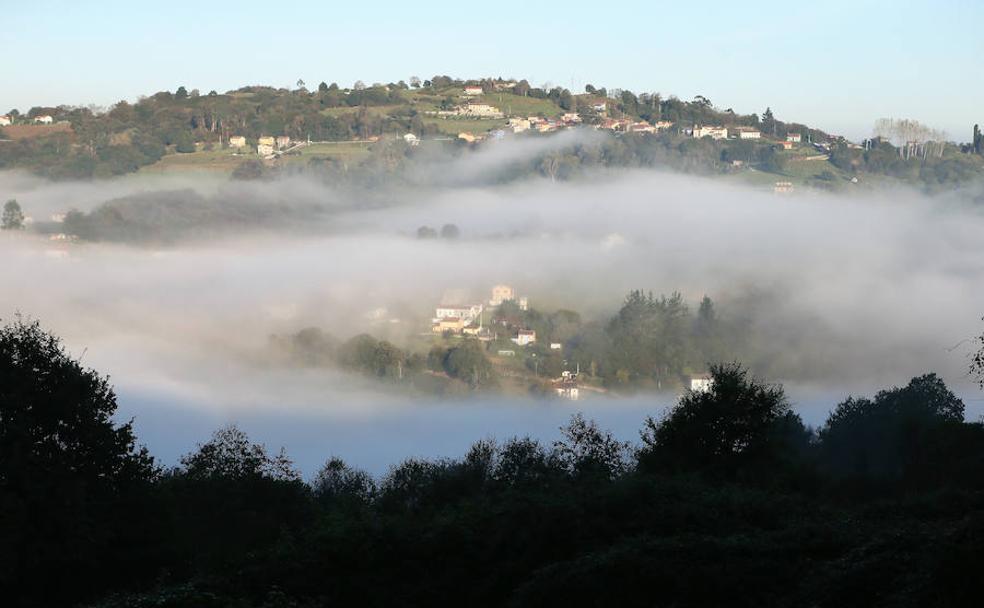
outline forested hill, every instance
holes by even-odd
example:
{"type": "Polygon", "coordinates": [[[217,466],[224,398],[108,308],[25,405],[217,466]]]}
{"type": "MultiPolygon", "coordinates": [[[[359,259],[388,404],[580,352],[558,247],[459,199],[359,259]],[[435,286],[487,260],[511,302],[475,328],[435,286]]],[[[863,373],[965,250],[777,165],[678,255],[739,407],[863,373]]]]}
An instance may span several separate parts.
{"type": "Polygon", "coordinates": [[[767,107],[759,114],[739,114],[700,95],[688,102],[672,96],[586,86],[584,93],[504,79],[464,80],[439,75],[427,80],[341,87],[323,82],[310,89],[300,81],[294,90],[253,85],[225,93],[189,91],[182,87],[140,98],[136,103],[120,102],[106,110],[89,107],[34,107],[25,113],[10,110],[11,125],[0,128],[0,168],[22,168],[56,179],[101,178],[148,169],[190,168],[239,172],[245,177],[260,175],[272,168],[347,173],[366,164],[375,173],[399,170],[399,162],[375,162],[394,141],[409,148],[418,141],[455,151],[491,134],[517,130],[516,137],[549,136],[550,131],[575,127],[596,127],[611,134],[601,154],[558,153],[556,159],[532,163],[528,170],[561,179],[572,177],[584,166],[660,166],[685,171],[715,174],[757,170],[785,179],[832,189],[865,174],[886,176],[934,188],[964,183],[984,174],[984,139],[976,135],[969,146],[928,140],[916,150],[896,148],[888,137],[867,142],[861,148],[812,126],[781,120],[767,107]],[[727,135],[692,136],[694,125],[727,128],[727,135]],[[263,137],[281,138],[272,154],[264,154],[263,137]],[[321,142],[321,146],[292,147],[298,142],[321,142]],[[754,138],[741,135],[742,130],[758,133],[754,138]],[[419,139],[403,142],[408,133],[419,139]]]}

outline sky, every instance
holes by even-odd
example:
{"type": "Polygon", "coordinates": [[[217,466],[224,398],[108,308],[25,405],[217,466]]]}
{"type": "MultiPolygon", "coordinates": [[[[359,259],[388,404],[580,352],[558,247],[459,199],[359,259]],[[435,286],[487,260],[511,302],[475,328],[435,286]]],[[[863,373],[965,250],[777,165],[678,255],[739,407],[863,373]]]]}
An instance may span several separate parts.
{"type": "Polygon", "coordinates": [[[486,10],[432,1],[343,3],[282,0],[278,3],[238,1],[144,3],[103,0],[88,2],[41,0],[17,3],[1,0],[0,51],[5,60],[0,91],[0,108],[29,109],[32,105],[106,104],[184,85],[203,90],[226,90],[249,84],[292,86],[297,82],[385,82],[443,74],[462,77],[505,76],[581,89],[585,83],[690,98],[700,93],[722,108],[761,113],[769,105],[778,118],[813,123],[830,131],[856,137],[869,136],[873,122],[880,117],[913,118],[947,131],[954,140],[967,140],[974,121],[983,121],[980,101],[984,100],[984,39],[979,32],[984,19],[984,4],[976,0],[898,1],[863,0],[792,3],[787,1],[739,2],[624,2],[613,5],[547,1],[532,3],[501,0],[486,10]]]}

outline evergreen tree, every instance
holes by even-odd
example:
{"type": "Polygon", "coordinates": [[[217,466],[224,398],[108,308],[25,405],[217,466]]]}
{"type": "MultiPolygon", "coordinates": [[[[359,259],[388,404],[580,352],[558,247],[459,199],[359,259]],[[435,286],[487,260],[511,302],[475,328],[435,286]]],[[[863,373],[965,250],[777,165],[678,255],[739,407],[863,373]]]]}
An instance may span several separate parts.
{"type": "Polygon", "coordinates": [[[0,227],[4,230],[18,230],[24,228],[24,216],[21,208],[19,204],[14,198],[7,201],[3,208],[2,217],[0,221],[0,227]]]}

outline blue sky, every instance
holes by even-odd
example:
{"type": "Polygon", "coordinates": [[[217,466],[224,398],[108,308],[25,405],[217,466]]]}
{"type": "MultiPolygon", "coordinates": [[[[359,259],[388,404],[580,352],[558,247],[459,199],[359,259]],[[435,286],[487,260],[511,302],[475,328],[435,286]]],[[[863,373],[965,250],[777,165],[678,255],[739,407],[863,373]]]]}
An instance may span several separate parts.
{"type": "Polygon", "coordinates": [[[222,91],[248,84],[291,86],[300,78],[312,86],[323,80],[348,85],[358,79],[371,83],[445,74],[462,77],[505,76],[581,89],[585,83],[690,98],[700,93],[722,108],[761,113],[768,104],[780,119],[803,121],[854,138],[867,136],[878,117],[912,118],[947,131],[952,139],[967,141],[974,122],[984,122],[984,2],[967,0],[918,1],[720,2],[519,2],[500,0],[486,14],[445,1],[419,0],[415,2],[197,1],[174,0],[158,3],[105,1],[77,2],[35,0],[18,4],[0,0],[0,52],[5,66],[0,73],[0,109],[63,104],[107,104],[179,86],[222,91]]]}

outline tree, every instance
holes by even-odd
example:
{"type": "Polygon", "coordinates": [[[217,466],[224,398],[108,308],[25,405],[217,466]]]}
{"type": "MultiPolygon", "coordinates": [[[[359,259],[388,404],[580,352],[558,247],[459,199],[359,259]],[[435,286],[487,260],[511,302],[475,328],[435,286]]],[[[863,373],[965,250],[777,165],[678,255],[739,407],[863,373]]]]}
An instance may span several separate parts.
{"type": "Polygon", "coordinates": [[[21,230],[24,226],[24,216],[21,208],[19,204],[14,198],[5,203],[0,221],[0,229],[7,230],[21,230]]]}
{"type": "Polygon", "coordinates": [[[375,483],[370,475],[364,471],[351,468],[341,459],[336,457],[329,459],[318,473],[312,485],[315,497],[320,501],[326,504],[340,503],[345,504],[368,504],[376,494],[375,483]]]}
{"type": "Polygon", "coordinates": [[[419,89],[421,86],[421,79],[417,76],[411,76],[409,82],[410,82],[410,86],[415,89],[419,89]]]}
{"type": "Polygon", "coordinates": [[[0,514],[0,563],[6,564],[0,573],[0,587],[5,588],[5,600],[17,605],[17,589],[30,594],[32,604],[53,605],[73,603],[122,574],[117,568],[128,560],[137,560],[141,552],[125,544],[133,535],[127,522],[141,522],[142,514],[131,509],[124,514],[126,499],[139,493],[155,475],[154,462],[145,449],[137,447],[131,422],[116,425],[112,419],[117,409],[116,396],[107,379],[82,366],[65,351],[58,338],[42,330],[38,323],[19,320],[0,328],[0,514]],[[62,602],[52,600],[60,593],[67,599],[62,602]]]}
{"type": "Polygon", "coordinates": [[[978,124],[974,124],[972,146],[974,152],[980,155],[984,155],[984,134],[981,130],[978,124]]]}
{"type": "Polygon", "coordinates": [[[353,89],[357,91],[361,91],[365,89],[366,87],[365,83],[361,80],[357,80],[353,85],[353,89]]]}
{"type": "Polygon", "coordinates": [[[205,480],[211,479],[242,480],[261,478],[289,481],[299,479],[299,475],[282,449],[275,458],[268,455],[263,444],[253,444],[246,434],[233,424],[216,431],[208,442],[201,444],[196,452],[182,457],[183,473],[188,479],[205,480]]]}
{"type": "Polygon", "coordinates": [[[776,133],[776,121],[770,107],[768,107],[763,114],[761,121],[762,131],[767,133],[775,137],[776,133]]]}
{"type": "Polygon", "coordinates": [[[175,99],[182,100],[188,98],[188,92],[184,86],[179,86],[175,93],[175,99]]]}
{"type": "Polygon", "coordinates": [[[460,235],[460,229],[454,224],[445,224],[441,229],[440,234],[441,238],[448,239],[457,239],[460,235]]]}
{"type": "Polygon", "coordinates": [[[529,83],[525,78],[516,84],[513,90],[514,94],[524,97],[528,95],[531,87],[529,83]]]}
{"type": "Polygon", "coordinates": [[[617,441],[611,433],[600,429],[595,421],[585,419],[581,413],[576,413],[566,427],[560,428],[564,438],[554,443],[558,458],[568,473],[577,477],[599,477],[610,480],[618,477],[628,470],[629,443],[617,441]]]}
{"type": "Polygon", "coordinates": [[[417,230],[416,234],[418,239],[429,239],[436,238],[438,233],[434,228],[427,226],[420,226],[417,230]]]}
{"type": "Polygon", "coordinates": [[[712,384],[708,391],[687,392],[662,421],[648,418],[642,437],[645,447],[639,452],[640,468],[650,471],[661,470],[702,471],[717,475],[732,476],[741,471],[764,466],[772,466],[787,459],[807,441],[808,435],[798,415],[792,412],[782,387],[778,385],[769,385],[748,376],[748,372],[738,363],[711,366],[712,384]]]}
{"type": "Polygon", "coordinates": [[[318,89],[319,93],[323,94],[328,92],[329,89],[328,84],[323,81],[319,84],[318,89]]]}

